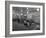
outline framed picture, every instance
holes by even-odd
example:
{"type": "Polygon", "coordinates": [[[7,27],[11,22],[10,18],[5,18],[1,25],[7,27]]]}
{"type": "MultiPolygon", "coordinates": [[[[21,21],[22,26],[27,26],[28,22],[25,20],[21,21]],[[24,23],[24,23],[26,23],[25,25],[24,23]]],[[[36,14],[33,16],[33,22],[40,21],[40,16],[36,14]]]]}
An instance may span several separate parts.
{"type": "Polygon", "coordinates": [[[40,3],[39,1],[39,3],[35,2],[26,2],[12,1],[5,1],[5,36],[8,37],[13,37],[22,36],[26,36],[39,35],[44,35],[45,31],[44,30],[45,26],[44,25],[45,21],[44,23],[45,18],[44,20],[45,15],[44,17],[45,13],[44,15],[45,11],[45,10],[44,6],[45,8],[44,3],[40,3]]]}

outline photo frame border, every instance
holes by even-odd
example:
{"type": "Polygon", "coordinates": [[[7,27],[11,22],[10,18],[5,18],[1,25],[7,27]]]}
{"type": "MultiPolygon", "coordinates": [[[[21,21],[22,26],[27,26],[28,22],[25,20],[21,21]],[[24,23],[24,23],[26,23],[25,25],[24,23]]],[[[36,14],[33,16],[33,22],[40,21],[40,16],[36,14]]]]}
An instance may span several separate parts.
{"type": "Polygon", "coordinates": [[[26,2],[14,1],[5,1],[5,37],[12,37],[25,36],[29,36],[40,35],[44,35],[45,33],[45,3],[43,3],[37,2],[39,3],[35,2],[26,2]],[[31,5],[42,5],[43,7],[43,33],[39,33],[27,34],[16,34],[12,35],[14,34],[9,34],[10,30],[9,32],[10,26],[9,28],[10,24],[10,21],[9,23],[10,20],[9,21],[10,18],[10,12],[9,14],[10,10],[9,7],[10,9],[10,4],[18,4],[31,5]]]}

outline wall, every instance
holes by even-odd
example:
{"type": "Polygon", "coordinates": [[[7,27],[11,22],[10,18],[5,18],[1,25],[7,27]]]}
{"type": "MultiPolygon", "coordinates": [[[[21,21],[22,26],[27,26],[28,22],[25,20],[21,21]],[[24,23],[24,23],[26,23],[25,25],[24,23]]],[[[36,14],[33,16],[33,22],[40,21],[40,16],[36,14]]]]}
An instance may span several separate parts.
{"type": "MultiPolygon", "coordinates": [[[[5,38],[4,36],[5,36],[5,10],[4,10],[5,8],[4,7],[5,7],[5,0],[0,0],[0,38],[5,38]]],[[[25,37],[16,37],[16,38],[34,38],[35,37],[35,38],[46,38],[46,28],[45,28],[45,35],[40,35],[40,36],[25,36],[25,37]]],[[[25,2],[43,2],[43,3],[46,3],[46,0],[16,0],[16,1],[25,1],[25,2]]],[[[45,7],[45,10],[46,10],[46,7],[45,7]]],[[[46,16],[46,13],[45,13],[45,16],[46,16]]],[[[46,4],[45,5],[46,6],[46,4]]],[[[46,20],[45,21],[46,22],[46,20]]],[[[46,25],[46,23],[45,24],[46,25]]],[[[46,12],[46,11],[45,11],[46,12]]],[[[45,19],[46,19],[46,18],[45,19]]],[[[45,26],[46,27],[46,26],[45,26]]],[[[14,38],[15,38],[15,37],[14,38]]]]}

